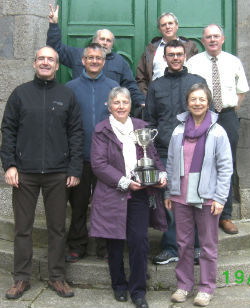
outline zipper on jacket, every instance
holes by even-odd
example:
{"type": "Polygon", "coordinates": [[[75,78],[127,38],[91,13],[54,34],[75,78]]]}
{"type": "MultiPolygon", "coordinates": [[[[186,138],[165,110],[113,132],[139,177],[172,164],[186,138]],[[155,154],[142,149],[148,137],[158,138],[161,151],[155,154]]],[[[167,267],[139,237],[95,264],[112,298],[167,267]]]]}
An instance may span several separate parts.
{"type": "Polygon", "coordinates": [[[93,124],[93,128],[95,128],[95,124],[96,120],[95,111],[96,107],[95,104],[96,97],[95,96],[95,81],[93,78],[92,83],[92,96],[93,94],[92,98],[93,96],[92,107],[92,116],[93,124]]]}
{"type": "Polygon", "coordinates": [[[42,169],[41,173],[43,174],[45,171],[45,139],[45,128],[46,108],[46,93],[47,81],[44,81],[43,98],[43,111],[42,132],[42,164],[42,169]]]}
{"type": "MultiPolygon", "coordinates": [[[[214,123],[210,125],[209,129],[207,130],[206,137],[205,146],[206,148],[207,137],[209,133],[209,132],[211,129],[216,123],[215,121],[214,123]]],[[[197,187],[197,193],[200,198],[201,198],[200,194],[199,193],[199,188],[201,176],[201,171],[200,173],[199,179],[197,187]]],[[[204,152],[204,156],[202,162],[201,170],[202,170],[204,161],[205,154],[205,150],[204,152]]]]}

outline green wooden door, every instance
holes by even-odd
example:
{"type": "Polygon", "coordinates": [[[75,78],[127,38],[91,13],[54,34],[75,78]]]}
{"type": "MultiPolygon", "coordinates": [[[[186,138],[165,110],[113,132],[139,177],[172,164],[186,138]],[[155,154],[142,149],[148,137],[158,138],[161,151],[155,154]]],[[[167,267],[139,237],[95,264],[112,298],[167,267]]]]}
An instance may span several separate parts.
{"type": "MultiPolygon", "coordinates": [[[[128,61],[134,72],[145,47],[153,37],[159,35],[157,28],[157,17],[163,12],[172,12],[179,18],[179,29],[178,34],[189,38],[195,41],[200,51],[204,49],[201,43],[202,28],[208,24],[213,23],[221,25],[225,32],[226,40],[224,46],[224,50],[233,53],[235,52],[235,0],[124,0],[59,0],[60,10],[60,23],[62,31],[63,42],[68,45],[80,47],[84,47],[91,39],[97,29],[107,28],[113,32],[116,38],[114,48],[115,51],[123,55],[128,61]]],[[[60,80],[64,83],[69,80],[71,75],[70,71],[62,66],[59,75],[60,80]]]]}
{"type": "Polygon", "coordinates": [[[157,16],[160,16],[162,12],[173,12],[177,17],[179,21],[179,27],[178,34],[189,38],[195,41],[200,51],[204,50],[203,46],[201,42],[202,31],[205,26],[212,23],[220,25],[224,30],[226,38],[223,49],[231,53],[235,53],[235,35],[236,31],[235,27],[236,7],[236,0],[148,0],[147,10],[146,15],[150,16],[148,19],[146,33],[146,39],[148,43],[151,39],[151,38],[157,35],[157,16]]]}
{"type": "MultiPolygon", "coordinates": [[[[114,50],[122,55],[126,58],[133,69],[135,68],[138,60],[138,55],[142,52],[144,45],[145,30],[145,0],[62,0],[57,2],[60,6],[60,21],[61,25],[63,42],[68,45],[82,47],[86,45],[91,39],[96,30],[106,28],[113,32],[115,36],[115,41],[114,50]]],[[[60,79],[64,84],[70,77],[70,71],[62,67],[60,79]]]]}

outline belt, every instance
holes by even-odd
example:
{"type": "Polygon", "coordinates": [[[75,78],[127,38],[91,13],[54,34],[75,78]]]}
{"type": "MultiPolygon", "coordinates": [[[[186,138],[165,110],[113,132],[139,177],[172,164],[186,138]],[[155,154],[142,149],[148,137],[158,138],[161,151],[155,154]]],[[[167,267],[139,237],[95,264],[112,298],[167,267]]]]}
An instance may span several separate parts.
{"type": "Polygon", "coordinates": [[[231,111],[235,111],[235,107],[227,107],[229,108],[224,108],[219,112],[215,110],[216,113],[226,113],[231,111]]]}

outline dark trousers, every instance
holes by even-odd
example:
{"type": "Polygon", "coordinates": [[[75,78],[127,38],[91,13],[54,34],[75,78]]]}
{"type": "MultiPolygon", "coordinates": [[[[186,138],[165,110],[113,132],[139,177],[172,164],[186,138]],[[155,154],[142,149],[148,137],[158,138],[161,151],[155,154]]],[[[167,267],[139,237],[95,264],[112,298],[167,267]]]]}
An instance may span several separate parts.
{"type": "Polygon", "coordinates": [[[128,282],[127,282],[124,270],[123,258],[125,241],[117,239],[108,239],[108,254],[109,268],[111,277],[112,287],[115,290],[124,290],[128,289],[132,300],[144,297],[146,293],[146,285],[147,263],[149,247],[147,233],[149,222],[149,208],[148,199],[144,191],[139,191],[132,194],[132,198],[128,200],[127,215],[127,241],[129,253],[130,276],[128,282]]]}
{"type": "MultiPolygon", "coordinates": [[[[238,133],[239,125],[239,119],[238,119],[234,109],[231,109],[230,111],[219,113],[219,115],[217,123],[221,125],[226,131],[228,136],[231,147],[234,166],[235,168],[236,156],[236,151],[239,137],[238,133]]],[[[225,203],[223,211],[220,217],[220,219],[231,219],[232,209],[232,181],[231,179],[231,184],[227,202],[225,203]]]]}
{"type": "MultiPolygon", "coordinates": [[[[73,251],[83,255],[87,253],[88,235],[87,224],[88,206],[90,202],[90,198],[93,193],[96,183],[96,178],[92,170],[90,162],[84,161],[83,170],[79,185],[75,187],[68,189],[68,199],[70,203],[72,210],[71,222],[68,234],[67,241],[70,251],[73,251]]],[[[101,239],[96,239],[96,247],[97,255],[101,254],[104,249],[106,253],[106,244],[105,240],[101,239]]]]}
{"type": "Polygon", "coordinates": [[[32,267],[32,257],[33,253],[32,246],[32,234],[36,205],[40,190],[41,188],[44,202],[48,234],[48,261],[49,279],[54,281],[57,280],[63,280],[65,275],[65,262],[64,258],[65,244],[65,229],[66,207],[67,198],[66,193],[66,174],[62,173],[40,174],[29,174],[19,173],[19,188],[13,188],[13,206],[15,221],[14,256],[14,280],[29,280],[31,275],[32,267]]]}

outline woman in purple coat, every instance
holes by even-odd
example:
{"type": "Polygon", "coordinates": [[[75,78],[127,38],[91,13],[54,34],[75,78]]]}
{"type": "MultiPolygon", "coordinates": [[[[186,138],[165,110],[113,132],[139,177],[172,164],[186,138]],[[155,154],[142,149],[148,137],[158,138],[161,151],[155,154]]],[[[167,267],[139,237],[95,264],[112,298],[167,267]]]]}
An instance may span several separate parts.
{"type": "Polygon", "coordinates": [[[166,174],[165,169],[161,162],[153,145],[148,146],[147,150],[148,156],[154,160],[157,167],[161,171],[159,183],[152,188],[147,188],[134,180],[132,174],[137,162],[143,155],[142,149],[134,143],[130,133],[135,130],[145,127],[146,123],[138,119],[130,118],[131,100],[129,92],[126,88],[117,87],[110,92],[108,106],[111,114],[109,118],[103,121],[96,126],[92,141],[91,156],[91,163],[93,171],[97,177],[97,182],[92,201],[90,233],[91,237],[101,237],[107,239],[108,257],[112,286],[116,301],[127,301],[127,291],[129,291],[132,300],[137,308],[147,308],[148,304],[145,298],[146,290],[147,256],[149,248],[147,232],[149,221],[153,219],[154,226],[161,230],[167,230],[163,203],[159,202],[155,210],[150,207],[149,202],[159,189],[166,186],[166,174]],[[127,240],[129,252],[130,276],[127,282],[124,271],[123,257],[125,240],[127,240]]]}

